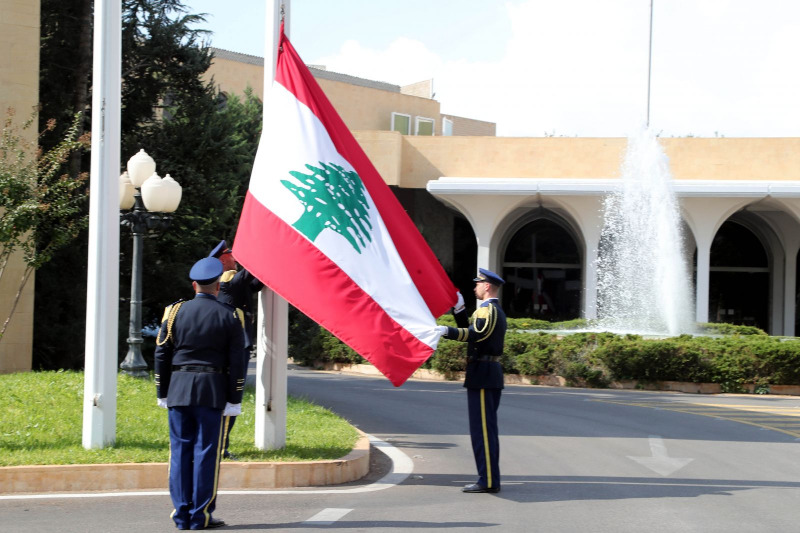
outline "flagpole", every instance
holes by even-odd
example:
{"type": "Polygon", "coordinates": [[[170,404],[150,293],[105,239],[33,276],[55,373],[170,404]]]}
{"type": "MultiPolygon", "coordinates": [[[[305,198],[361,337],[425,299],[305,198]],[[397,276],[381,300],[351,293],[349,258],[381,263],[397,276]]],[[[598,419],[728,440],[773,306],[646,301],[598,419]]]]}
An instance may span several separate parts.
{"type": "MultiPolygon", "coordinates": [[[[288,304],[286,300],[266,287],[260,291],[259,299],[256,386],[255,419],[255,446],[261,450],[281,448],[285,446],[286,440],[288,333],[288,304]]],[[[285,33],[289,36],[290,20],[290,0],[268,0],[266,14],[264,88],[263,102],[267,101],[267,93],[271,88],[275,78],[279,36],[281,20],[283,19],[285,33]]],[[[262,130],[266,130],[268,118],[264,112],[262,130]]]]}
{"type": "Polygon", "coordinates": [[[91,154],[90,173],[89,239],[85,349],[85,366],[82,441],[84,448],[101,448],[114,443],[116,426],[116,380],[117,374],[119,239],[118,198],[120,153],[121,0],[99,0],[94,3],[94,27],[91,154]]]}

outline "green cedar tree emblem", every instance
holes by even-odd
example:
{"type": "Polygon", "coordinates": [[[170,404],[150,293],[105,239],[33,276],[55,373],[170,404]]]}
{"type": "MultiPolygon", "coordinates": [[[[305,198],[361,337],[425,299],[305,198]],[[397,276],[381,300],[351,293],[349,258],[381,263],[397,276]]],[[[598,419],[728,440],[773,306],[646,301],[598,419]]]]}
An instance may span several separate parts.
{"type": "Polygon", "coordinates": [[[347,171],[342,167],[333,163],[327,164],[319,161],[321,168],[306,164],[310,174],[294,171],[289,172],[299,183],[281,179],[282,184],[294,194],[304,207],[304,212],[292,226],[313,242],[326,227],[345,237],[359,254],[367,241],[372,241],[370,234],[372,226],[369,220],[369,207],[364,191],[364,185],[357,173],[352,171],[347,171]]]}

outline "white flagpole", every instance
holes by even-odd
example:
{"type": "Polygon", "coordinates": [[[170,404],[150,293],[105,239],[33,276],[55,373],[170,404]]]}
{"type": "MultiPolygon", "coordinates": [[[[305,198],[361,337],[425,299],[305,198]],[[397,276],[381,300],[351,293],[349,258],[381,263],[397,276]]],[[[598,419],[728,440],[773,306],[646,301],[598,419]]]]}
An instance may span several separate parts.
{"type": "Polygon", "coordinates": [[[85,449],[100,448],[114,444],[116,425],[116,386],[118,351],[119,204],[118,195],[120,164],[121,0],[95,0],[94,5],[94,24],[90,198],[86,331],[85,344],[85,373],[82,442],[85,449]]]}
{"type": "MultiPolygon", "coordinates": [[[[286,445],[288,331],[288,302],[267,287],[260,292],[259,299],[256,386],[255,425],[255,446],[261,450],[281,448],[286,445]]],[[[290,0],[267,0],[264,78],[264,93],[262,101],[266,101],[275,77],[281,14],[283,12],[285,34],[289,35],[290,21],[290,0]]],[[[263,128],[265,129],[270,118],[263,114],[263,128]]]]}

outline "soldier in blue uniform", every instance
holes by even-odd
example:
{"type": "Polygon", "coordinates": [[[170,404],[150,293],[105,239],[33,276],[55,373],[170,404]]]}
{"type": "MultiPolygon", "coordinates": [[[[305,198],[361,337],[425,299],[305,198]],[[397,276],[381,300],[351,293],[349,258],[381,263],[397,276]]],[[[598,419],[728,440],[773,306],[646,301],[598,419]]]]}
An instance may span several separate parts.
{"type": "Polygon", "coordinates": [[[504,280],[494,272],[481,268],[475,280],[475,295],[481,301],[472,317],[472,324],[467,326],[466,313],[461,305],[457,305],[455,313],[458,327],[437,326],[445,338],[468,343],[468,358],[464,385],[467,389],[470,433],[473,450],[479,477],[476,483],[463,487],[461,491],[471,493],[497,493],[501,489],[499,463],[499,438],[497,420],[497,413],[504,384],[503,370],[500,361],[503,350],[506,327],[506,317],[497,299],[498,291],[504,280]]]}
{"type": "MultiPolygon", "coordinates": [[[[254,333],[253,315],[251,308],[253,295],[263,288],[263,284],[255,276],[245,269],[237,271],[237,265],[224,239],[210,252],[209,257],[217,257],[223,263],[223,273],[220,279],[220,289],[217,300],[241,311],[245,330],[245,345],[243,354],[245,369],[249,363],[250,354],[254,345],[254,333]]],[[[229,450],[230,433],[237,419],[233,415],[229,420],[225,437],[223,457],[233,460],[237,459],[229,450]]]]}
{"type": "Polygon", "coordinates": [[[242,323],[232,308],[217,301],[220,277],[223,271],[222,263],[217,258],[204,258],[193,265],[190,274],[196,294],[193,300],[177,302],[166,308],[158,334],[155,355],[155,376],[158,405],[169,409],[170,454],[169,485],[174,510],[171,516],[178,529],[203,529],[223,526],[224,522],[211,516],[215,509],[219,466],[227,416],[240,414],[246,370],[242,356],[244,337],[242,323]]]}

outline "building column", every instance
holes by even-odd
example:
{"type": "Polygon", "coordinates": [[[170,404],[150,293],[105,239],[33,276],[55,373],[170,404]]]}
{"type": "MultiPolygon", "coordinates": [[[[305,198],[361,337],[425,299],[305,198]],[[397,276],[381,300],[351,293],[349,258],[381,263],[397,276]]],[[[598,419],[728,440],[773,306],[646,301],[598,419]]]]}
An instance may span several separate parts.
{"type": "Polygon", "coordinates": [[[787,248],[784,263],[785,267],[784,272],[783,302],[784,306],[783,315],[783,335],[790,336],[795,336],[796,304],[796,278],[797,256],[800,247],[796,242],[792,246],[787,248]]]}
{"type": "Polygon", "coordinates": [[[695,296],[696,302],[696,321],[701,323],[708,322],[709,302],[710,258],[711,239],[700,239],[696,239],[697,245],[697,263],[695,296]]]}
{"type": "Polygon", "coordinates": [[[769,335],[782,335],[784,331],[784,308],[786,275],[785,277],[786,260],[782,250],[775,246],[773,250],[771,279],[770,286],[771,295],[770,299],[769,320],[769,335]]]}
{"type": "Polygon", "coordinates": [[[585,256],[584,267],[583,316],[585,319],[592,320],[597,318],[597,266],[596,264],[598,256],[597,251],[599,242],[587,242],[585,256]]]}

